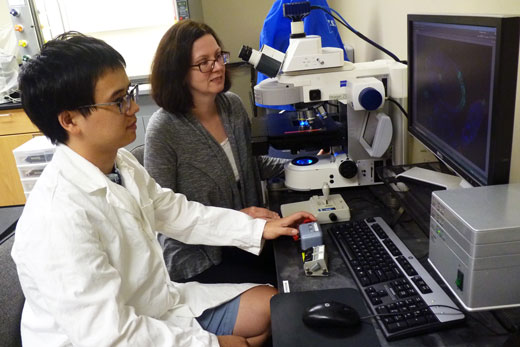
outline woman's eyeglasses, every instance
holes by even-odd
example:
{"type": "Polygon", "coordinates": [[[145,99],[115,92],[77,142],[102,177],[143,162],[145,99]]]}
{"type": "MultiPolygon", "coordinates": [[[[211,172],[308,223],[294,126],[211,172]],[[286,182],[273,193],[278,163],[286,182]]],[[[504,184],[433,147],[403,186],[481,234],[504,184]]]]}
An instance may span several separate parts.
{"type": "Polygon", "coordinates": [[[223,65],[227,64],[229,62],[230,58],[230,53],[228,52],[223,51],[216,55],[215,59],[211,60],[206,60],[198,64],[190,65],[192,67],[198,67],[201,73],[207,73],[213,71],[216,62],[218,62],[223,65]]]}

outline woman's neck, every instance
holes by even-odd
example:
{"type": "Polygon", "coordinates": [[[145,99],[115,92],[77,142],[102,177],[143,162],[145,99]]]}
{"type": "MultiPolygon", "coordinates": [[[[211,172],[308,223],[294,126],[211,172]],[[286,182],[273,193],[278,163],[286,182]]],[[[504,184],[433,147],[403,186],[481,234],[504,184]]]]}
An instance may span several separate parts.
{"type": "Polygon", "coordinates": [[[213,118],[216,115],[218,115],[217,107],[214,96],[213,98],[199,98],[196,100],[194,100],[194,106],[191,110],[195,117],[201,121],[213,118]]]}
{"type": "Polygon", "coordinates": [[[225,129],[221,119],[219,115],[217,105],[214,98],[210,100],[209,99],[204,102],[200,102],[200,99],[194,102],[195,106],[191,111],[194,116],[200,123],[213,137],[218,143],[222,143],[227,137],[225,129]]]}

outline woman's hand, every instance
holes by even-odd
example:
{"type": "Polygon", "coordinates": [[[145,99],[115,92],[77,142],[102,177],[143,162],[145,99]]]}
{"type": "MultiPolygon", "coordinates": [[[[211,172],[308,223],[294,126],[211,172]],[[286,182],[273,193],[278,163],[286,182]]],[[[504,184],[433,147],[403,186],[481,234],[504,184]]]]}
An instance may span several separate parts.
{"type": "Polygon", "coordinates": [[[268,221],[277,219],[281,219],[280,218],[279,214],[273,211],[269,210],[268,209],[254,206],[250,207],[248,207],[239,211],[245,213],[254,218],[258,218],[267,220],[268,221]]]}
{"type": "Polygon", "coordinates": [[[316,218],[310,213],[301,211],[284,218],[273,220],[267,222],[264,227],[263,238],[268,240],[270,239],[274,239],[282,235],[293,236],[298,234],[297,226],[301,224],[307,219],[311,221],[316,221],[316,218]]]}

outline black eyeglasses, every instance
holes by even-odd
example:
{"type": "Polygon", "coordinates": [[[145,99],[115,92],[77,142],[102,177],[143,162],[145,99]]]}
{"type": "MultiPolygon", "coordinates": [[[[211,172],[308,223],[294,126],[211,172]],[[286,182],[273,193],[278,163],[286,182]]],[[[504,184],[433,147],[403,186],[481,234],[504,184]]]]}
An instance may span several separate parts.
{"type": "Polygon", "coordinates": [[[207,73],[213,71],[216,62],[218,61],[219,63],[224,65],[228,63],[230,59],[230,53],[225,51],[223,51],[216,55],[215,59],[211,60],[206,60],[198,64],[190,65],[192,67],[198,67],[201,73],[207,73]]]}
{"type": "Polygon", "coordinates": [[[138,90],[138,85],[131,85],[125,95],[117,100],[113,102],[101,103],[86,105],[78,107],[78,109],[83,108],[88,108],[92,107],[103,106],[118,105],[119,110],[121,114],[126,114],[129,110],[131,106],[131,101],[137,102],[138,90]]]}

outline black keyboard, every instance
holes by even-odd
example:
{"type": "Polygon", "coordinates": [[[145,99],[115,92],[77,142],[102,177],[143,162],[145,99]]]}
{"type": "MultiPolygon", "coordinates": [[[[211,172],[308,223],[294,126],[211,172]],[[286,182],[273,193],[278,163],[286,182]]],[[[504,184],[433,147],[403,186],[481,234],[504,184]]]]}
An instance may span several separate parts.
{"type": "Polygon", "coordinates": [[[380,315],[376,318],[385,337],[389,341],[414,335],[431,332],[463,322],[464,316],[455,304],[412,254],[383,219],[377,217],[359,221],[354,221],[323,225],[322,228],[328,230],[368,304],[372,312],[380,315]]]}

